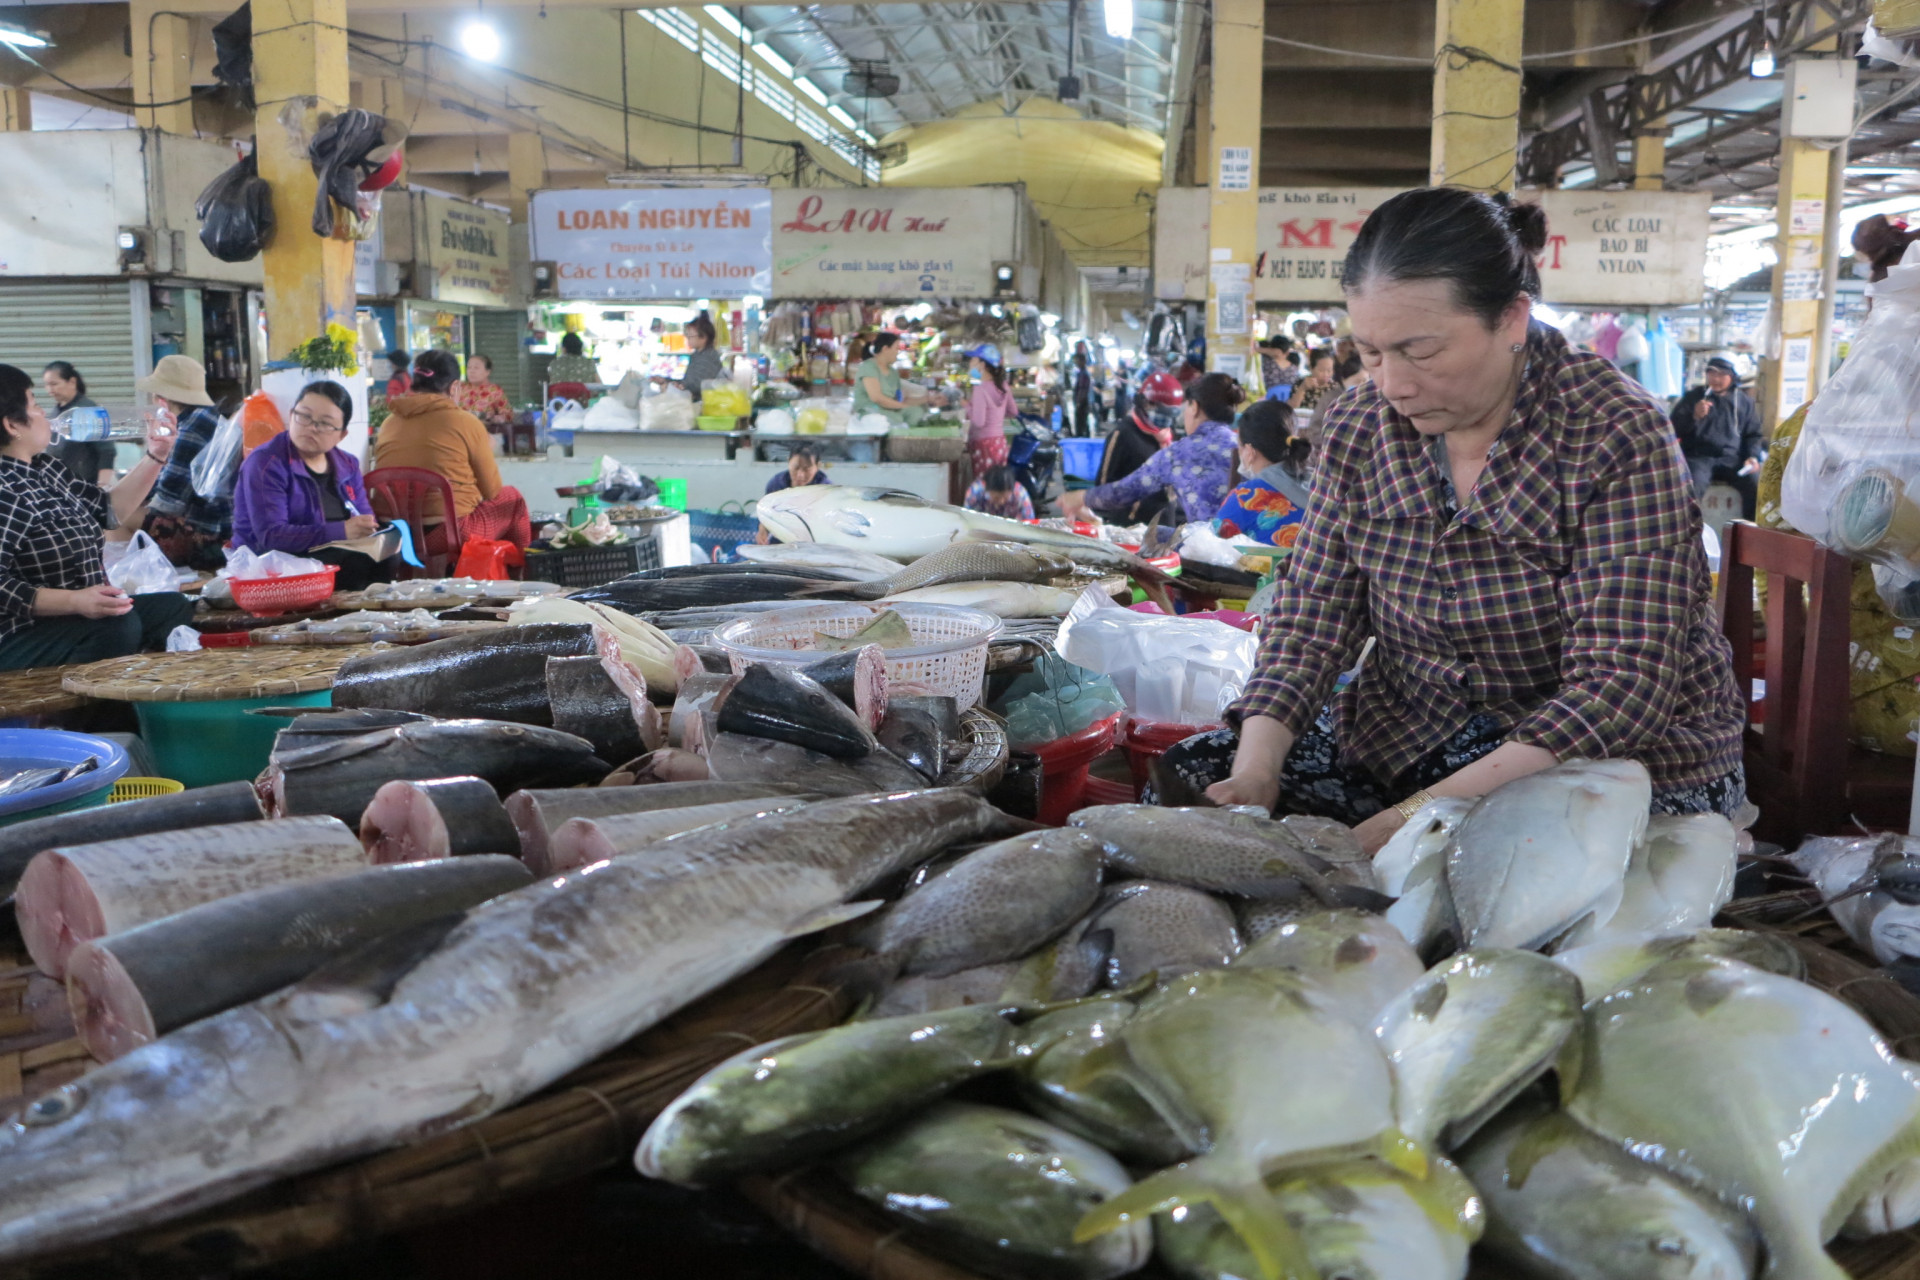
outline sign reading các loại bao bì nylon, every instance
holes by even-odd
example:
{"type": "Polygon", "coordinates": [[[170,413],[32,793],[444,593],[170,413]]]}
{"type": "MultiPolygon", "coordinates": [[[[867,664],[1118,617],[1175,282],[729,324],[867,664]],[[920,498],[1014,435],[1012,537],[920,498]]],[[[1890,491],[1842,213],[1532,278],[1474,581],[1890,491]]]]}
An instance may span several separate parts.
{"type": "Polygon", "coordinates": [[[764,188],[535,191],[530,210],[532,258],[556,263],[558,295],[564,298],[633,300],[767,295],[770,290],[773,222],[771,192],[764,188]]]}

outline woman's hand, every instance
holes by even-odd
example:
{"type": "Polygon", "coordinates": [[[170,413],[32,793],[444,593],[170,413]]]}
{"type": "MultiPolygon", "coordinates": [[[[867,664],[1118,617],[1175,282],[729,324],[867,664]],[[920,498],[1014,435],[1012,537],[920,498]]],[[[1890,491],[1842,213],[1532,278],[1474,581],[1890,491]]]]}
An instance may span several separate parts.
{"type": "Polygon", "coordinates": [[[1225,779],[1206,788],[1205,796],[1215,804],[1221,807],[1252,805],[1271,812],[1278,800],[1279,782],[1277,775],[1267,776],[1263,773],[1244,773],[1236,772],[1225,779]]]}
{"type": "Polygon", "coordinates": [[[1354,828],[1353,833],[1361,848],[1370,856],[1375,854],[1407,820],[1396,808],[1389,806],[1354,828]]]}
{"type": "Polygon", "coordinates": [[[144,445],[147,454],[157,461],[164,462],[170,455],[177,437],[175,417],[170,411],[158,408],[148,413],[144,445]]]}
{"type": "Polygon", "coordinates": [[[1085,490],[1068,490],[1062,494],[1060,499],[1063,515],[1069,518],[1093,518],[1086,508],[1085,490]]]}
{"type": "Polygon", "coordinates": [[[83,590],[64,590],[41,588],[36,596],[34,612],[41,616],[78,616],[91,619],[100,619],[123,615],[133,608],[133,600],[118,588],[103,583],[83,590]]]}
{"type": "Polygon", "coordinates": [[[352,516],[344,522],[344,540],[353,540],[370,536],[379,530],[379,522],[376,516],[369,514],[352,516]]]}

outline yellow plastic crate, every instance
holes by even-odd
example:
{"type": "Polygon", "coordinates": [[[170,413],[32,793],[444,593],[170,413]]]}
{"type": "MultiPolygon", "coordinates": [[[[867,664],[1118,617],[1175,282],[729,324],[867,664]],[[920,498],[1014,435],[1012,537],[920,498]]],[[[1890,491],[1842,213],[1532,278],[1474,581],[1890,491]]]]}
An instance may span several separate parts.
{"type": "Polygon", "coordinates": [[[107,798],[108,804],[178,793],[186,789],[183,783],[174,780],[154,777],[123,777],[114,784],[107,798]]]}

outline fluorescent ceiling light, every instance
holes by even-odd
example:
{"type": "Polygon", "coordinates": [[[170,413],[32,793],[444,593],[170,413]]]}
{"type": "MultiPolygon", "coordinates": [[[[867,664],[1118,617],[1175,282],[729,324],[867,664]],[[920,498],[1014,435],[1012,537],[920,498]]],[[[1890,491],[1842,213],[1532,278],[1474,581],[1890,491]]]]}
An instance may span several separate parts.
{"type": "Polygon", "coordinates": [[[732,11],[720,5],[710,4],[704,7],[707,14],[724,29],[739,39],[750,42],[753,34],[739,22],[732,11]]]}
{"type": "Polygon", "coordinates": [[[1755,206],[1744,206],[1716,205],[1709,208],[1710,215],[1717,216],[1745,216],[1750,217],[1773,213],[1770,208],[1755,206]]]}
{"type": "Polygon", "coordinates": [[[859,126],[857,121],[841,107],[837,105],[828,106],[828,114],[851,130],[857,130],[859,126]]]}
{"type": "Polygon", "coordinates": [[[795,67],[771,47],[763,43],[757,43],[752,46],[757,54],[780,74],[792,80],[795,76],[795,67]]]}
{"type": "Polygon", "coordinates": [[[1714,235],[1709,238],[1709,244],[1723,246],[1774,239],[1777,235],[1777,222],[1769,222],[1765,224],[1743,228],[1714,235]]]}
{"type": "Polygon", "coordinates": [[[44,48],[51,47],[52,42],[45,33],[31,31],[8,25],[0,25],[0,44],[5,44],[20,48],[44,48]]]}
{"type": "Polygon", "coordinates": [[[1776,68],[1776,61],[1774,52],[1770,39],[1765,41],[1755,54],[1750,65],[1750,73],[1753,78],[1762,79],[1772,76],[1776,68]]]}
{"type": "Polygon", "coordinates": [[[1104,0],[1104,16],[1107,35],[1118,40],[1128,40],[1132,38],[1134,16],[1132,0],[1104,0]]]}
{"type": "Polygon", "coordinates": [[[459,33],[460,47],[467,55],[479,61],[492,62],[500,55],[502,45],[499,34],[490,24],[477,20],[468,23],[459,33]]]}
{"type": "Polygon", "coordinates": [[[1844,171],[1846,176],[1882,176],[1920,174],[1920,170],[1910,166],[1858,166],[1848,165],[1844,171]]]}
{"type": "MultiPolygon", "coordinates": [[[[1853,228],[1869,217],[1876,215],[1900,215],[1920,210],[1920,195],[1909,195],[1860,204],[1843,210],[1840,217],[1840,236],[1849,237],[1853,228]]],[[[1709,245],[1722,246],[1774,239],[1778,234],[1778,221],[1770,221],[1762,224],[1711,235],[1709,245]]]]}
{"type": "Polygon", "coordinates": [[[829,101],[828,95],[815,84],[811,79],[803,77],[795,77],[794,82],[801,91],[821,105],[827,105],[829,101]]]}
{"type": "Polygon", "coordinates": [[[877,145],[877,140],[870,132],[863,128],[856,128],[854,131],[856,136],[862,141],[870,146],[877,145]]]}

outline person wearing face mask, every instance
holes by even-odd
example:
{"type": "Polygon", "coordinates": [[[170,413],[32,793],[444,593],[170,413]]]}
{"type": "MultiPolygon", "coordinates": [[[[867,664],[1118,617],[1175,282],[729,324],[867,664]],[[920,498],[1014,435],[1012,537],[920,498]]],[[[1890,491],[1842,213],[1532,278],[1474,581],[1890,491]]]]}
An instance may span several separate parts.
{"type": "Polygon", "coordinates": [[[1341,276],[1354,336],[1372,383],[1340,397],[1328,416],[1309,510],[1279,582],[1254,672],[1223,729],[1174,746],[1162,765],[1218,805],[1248,804],[1351,822],[1363,847],[1374,852],[1433,796],[1474,797],[1568,759],[1633,759],[1649,770],[1656,812],[1734,814],[1746,799],[1741,749],[1746,709],[1713,608],[1698,508],[1664,411],[1603,357],[1573,350],[1557,331],[1532,321],[1547,226],[1539,208],[1463,189],[1421,189],[1388,199],[1366,219],[1341,276]],[[1360,672],[1336,695],[1336,677],[1356,664],[1368,639],[1375,643],[1360,672]]]}
{"type": "Polygon", "coordinates": [[[1124,508],[1170,489],[1183,520],[1212,520],[1230,490],[1238,444],[1231,425],[1237,409],[1247,398],[1239,383],[1227,374],[1215,372],[1200,376],[1186,389],[1183,416],[1187,436],[1153,455],[1144,465],[1123,480],[1084,491],[1069,491],[1061,498],[1063,511],[1069,518],[1078,517],[1090,507],[1096,511],[1124,508]]]}
{"type": "Polygon", "coordinates": [[[1308,503],[1308,492],[1300,477],[1308,451],[1306,444],[1291,432],[1292,411],[1288,404],[1264,399],[1247,409],[1236,424],[1239,438],[1238,469],[1241,479],[1224,500],[1213,522],[1215,533],[1224,538],[1245,538],[1281,547],[1293,546],[1308,503]]]}
{"type": "Polygon", "coordinates": [[[1717,481],[1731,485],[1741,497],[1744,519],[1753,520],[1757,504],[1758,475],[1766,448],[1757,406],[1739,386],[1737,371],[1730,357],[1716,354],[1706,362],[1704,384],[1686,392],[1675,405],[1670,416],[1689,470],[1696,499],[1704,496],[1709,486],[1717,481]]]}
{"type": "Polygon", "coordinates": [[[1008,417],[1018,418],[1018,407],[1012,392],[1007,386],[1000,348],[993,343],[983,343],[965,350],[973,382],[967,405],[969,428],[968,443],[974,477],[982,477],[1008,461],[1010,448],[1004,429],[1008,417]]]}

